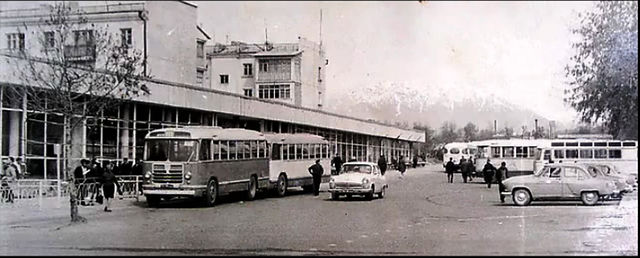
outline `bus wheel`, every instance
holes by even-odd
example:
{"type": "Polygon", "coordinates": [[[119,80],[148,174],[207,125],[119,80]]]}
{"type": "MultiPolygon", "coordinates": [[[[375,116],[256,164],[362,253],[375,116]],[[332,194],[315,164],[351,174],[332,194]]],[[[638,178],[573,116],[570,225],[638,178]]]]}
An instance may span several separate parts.
{"type": "Polygon", "coordinates": [[[148,206],[149,207],[156,207],[158,206],[160,201],[160,197],[156,196],[152,196],[148,195],[149,196],[145,196],[148,206]]]}
{"type": "Polygon", "coordinates": [[[218,184],[216,179],[210,179],[207,185],[206,194],[205,198],[207,206],[213,206],[215,203],[217,199],[218,195],[218,184]]]}
{"type": "Polygon", "coordinates": [[[249,201],[254,199],[256,195],[257,189],[257,181],[255,177],[256,176],[251,176],[250,179],[249,183],[246,197],[249,201]]]}
{"type": "Polygon", "coordinates": [[[287,180],[285,175],[284,174],[280,174],[278,178],[277,184],[277,188],[276,188],[278,197],[282,197],[285,196],[287,191],[287,180]]]}

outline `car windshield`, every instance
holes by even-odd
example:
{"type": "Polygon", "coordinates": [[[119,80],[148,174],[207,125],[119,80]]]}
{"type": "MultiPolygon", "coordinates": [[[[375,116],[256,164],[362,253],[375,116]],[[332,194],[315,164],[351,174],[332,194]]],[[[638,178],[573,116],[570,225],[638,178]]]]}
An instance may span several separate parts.
{"type": "Polygon", "coordinates": [[[197,142],[194,140],[178,140],[159,139],[155,140],[146,140],[146,146],[147,150],[146,159],[148,161],[190,161],[194,159],[196,150],[197,142]]]}
{"type": "Polygon", "coordinates": [[[372,171],[372,167],[369,165],[357,165],[347,164],[343,166],[343,173],[361,173],[370,174],[372,171]]]}

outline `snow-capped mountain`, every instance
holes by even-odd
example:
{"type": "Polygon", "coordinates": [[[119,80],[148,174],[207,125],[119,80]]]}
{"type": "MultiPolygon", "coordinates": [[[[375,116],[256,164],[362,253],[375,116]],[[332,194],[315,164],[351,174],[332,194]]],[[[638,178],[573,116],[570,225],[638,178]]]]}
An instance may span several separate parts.
{"type": "Polygon", "coordinates": [[[382,83],[368,86],[360,87],[345,94],[329,94],[327,98],[327,111],[346,114],[353,116],[381,121],[407,123],[411,125],[415,122],[429,125],[433,128],[439,128],[445,121],[454,121],[459,129],[471,121],[480,129],[493,128],[493,121],[497,120],[499,129],[509,126],[517,132],[525,125],[529,131],[534,128],[534,119],[538,119],[538,126],[548,126],[549,120],[541,115],[506,100],[491,93],[480,90],[465,89],[454,87],[446,89],[435,87],[416,87],[401,83],[382,83]]]}

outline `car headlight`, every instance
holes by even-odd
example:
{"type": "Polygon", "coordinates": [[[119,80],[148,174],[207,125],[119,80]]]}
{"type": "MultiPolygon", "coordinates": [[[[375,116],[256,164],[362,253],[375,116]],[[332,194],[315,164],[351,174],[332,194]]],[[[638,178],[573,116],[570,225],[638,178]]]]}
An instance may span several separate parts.
{"type": "Polygon", "coordinates": [[[335,188],[335,179],[333,178],[331,178],[329,182],[329,186],[331,189],[335,188]]]}
{"type": "Polygon", "coordinates": [[[186,180],[190,180],[192,176],[191,173],[192,172],[187,172],[184,177],[186,180]]]}
{"type": "Polygon", "coordinates": [[[151,179],[152,175],[150,171],[146,172],[148,173],[145,173],[144,178],[147,179],[151,179]]]}
{"type": "Polygon", "coordinates": [[[368,179],[369,178],[363,178],[362,183],[365,188],[368,188],[369,187],[369,183],[370,183],[368,179]]]}

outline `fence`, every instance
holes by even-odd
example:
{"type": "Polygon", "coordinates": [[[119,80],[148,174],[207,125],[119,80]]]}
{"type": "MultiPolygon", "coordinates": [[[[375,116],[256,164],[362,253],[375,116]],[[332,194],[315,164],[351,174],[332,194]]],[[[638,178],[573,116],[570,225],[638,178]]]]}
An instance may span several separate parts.
{"type": "MultiPolygon", "coordinates": [[[[69,182],[61,180],[19,179],[12,182],[3,181],[0,190],[0,204],[19,201],[26,199],[38,199],[52,197],[62,197],[69,196],[70,187],[69,182]]],[[[127,176],[116,176],[120,185],[120,192],[123,194],[117,195],[120,199],[127,198],[135,198],[137,202],[142,194],[141,187],[142,180],[140,176],[131,175],[133,176],[125,175],[127,176]]],[[[100,184],[97,178],[87,178],[75,181],[77,197],[79,201],[85,201],[94,200],[96,195],[100,192],[100,184]]]]}

